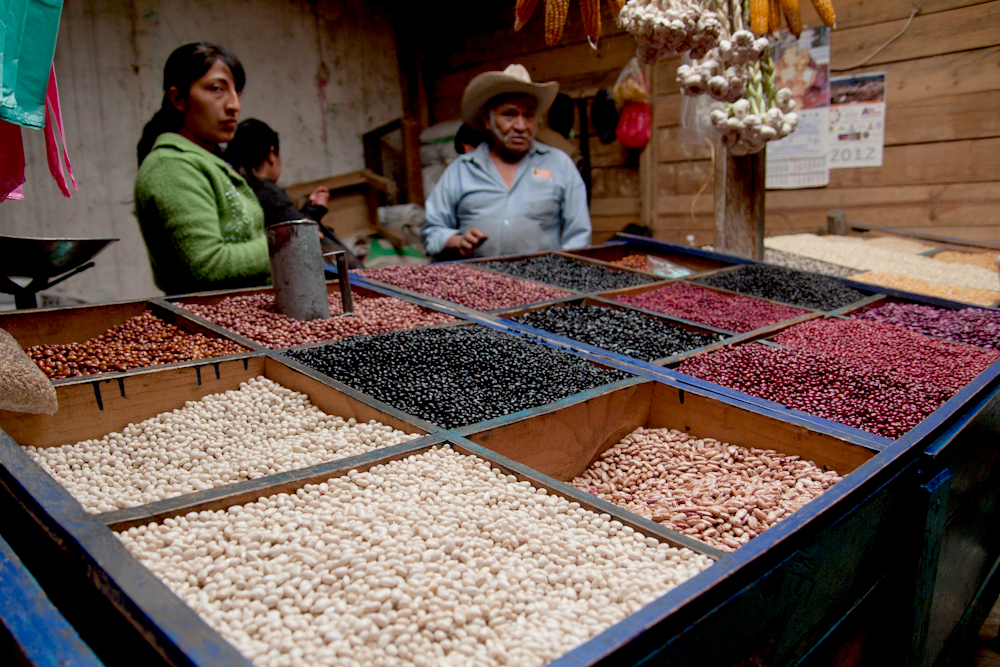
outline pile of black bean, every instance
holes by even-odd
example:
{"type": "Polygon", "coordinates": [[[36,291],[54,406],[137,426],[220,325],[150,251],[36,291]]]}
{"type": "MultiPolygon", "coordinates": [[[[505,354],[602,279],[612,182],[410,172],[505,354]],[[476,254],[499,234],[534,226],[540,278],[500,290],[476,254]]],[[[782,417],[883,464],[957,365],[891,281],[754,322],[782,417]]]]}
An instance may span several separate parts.
{"type": "Polygon", "coordinates": [[[573,260],[553,254],[539,256],[510,261],[495,261],[473,264],[472,266],[484,267],[519,278],[552,285],[564,289],[587,293],[594,293],[626,288],[654,282],[660,279],[636,273],[616,270],[602,266],[573,260]]]}
{"type": "Polygon", "coordinates": [[[355,336],[337,341],[326,346],[286,352],[288,356],[398,409],[444,428],[455,428],[553,402],[579,392],[631,377],[623,371],[601,368],[575,355],[477,325],[441,328],[413,329],[383,334],[355,336]]]}
{"type": "Polygon", "coordinates": [[[857,269],[834,264],[795,254],[771,249],[765,249],[764,261],[769,264],[780,266],[791,269],[816,273],[835,277],[846,278],[859,273],[857,269]]]}
{"type": "Polygon", "coordinates": [[[757,264],[741,267],[737,269],[698,278],[696,282],[709,286],[767,299],[803,308],[826,311],[837,309],[863,299],[866,295],[831,278],[781,267],[757,264]]]}
{"type": "Polygon", "coordinates": [[[601,306],[570,305],[553,307],[532,311],[520,316],[508,318],[512,321],[566,337],[614,352],[647,361],[671,356],[710,345],[725,338],[717,333],[709,335],[687,330],[666,320],[645,315],[637,311],[601,306]]]}

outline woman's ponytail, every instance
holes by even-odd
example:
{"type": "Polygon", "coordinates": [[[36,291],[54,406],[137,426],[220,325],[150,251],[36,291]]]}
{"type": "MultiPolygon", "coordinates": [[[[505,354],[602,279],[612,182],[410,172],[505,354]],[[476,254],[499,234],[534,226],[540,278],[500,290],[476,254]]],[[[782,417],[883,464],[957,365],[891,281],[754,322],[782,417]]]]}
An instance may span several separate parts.
{"type": "Polygon", "coordinates": [[[161,107],[145,125],[143,131],[142,136],[137,146],[137,152],[138,164],[141,165],[146,156],[150,153],[157,138],[162,134],[168,132],[176,132],[183,127],[183,113],[172,104],[167,95],[164,95],[161,107]]]}

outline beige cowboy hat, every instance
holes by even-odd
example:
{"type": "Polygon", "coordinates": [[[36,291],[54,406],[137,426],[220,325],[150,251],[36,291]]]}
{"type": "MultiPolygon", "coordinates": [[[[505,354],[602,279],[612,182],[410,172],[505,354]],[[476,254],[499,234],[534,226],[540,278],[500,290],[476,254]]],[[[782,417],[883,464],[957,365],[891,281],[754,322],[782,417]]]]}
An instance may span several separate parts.
{"type": "Polygon", "coordinates": [[[558,82],[536,83],[531,81],[530,75],[525,67],[519,64],[511,64],[502,72],[495,71],[483,73],[475,77],[467,86],[462,97],[461,107],[463,120],[474,129],[478,131],[484,130],[483,120],[484,110],[490,100],[500,95],[513,94],[524,94],[532,96],[538,100],[537,113],[541,116],[548,111],[558,93],[559,87],[558,82]]]}

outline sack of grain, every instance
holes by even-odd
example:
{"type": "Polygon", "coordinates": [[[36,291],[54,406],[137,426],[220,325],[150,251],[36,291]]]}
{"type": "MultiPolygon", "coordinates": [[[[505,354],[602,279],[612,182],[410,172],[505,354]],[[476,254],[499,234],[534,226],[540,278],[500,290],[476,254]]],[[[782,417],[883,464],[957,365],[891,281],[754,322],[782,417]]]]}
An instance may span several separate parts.
{"type": "Polygon", "coordinates": [[[0,409],[18,412],[54,414],[58,409],[56,392],[51,382],[34,362],[20,347],[15,339],[7,332],[0,328],[0,409]]]}

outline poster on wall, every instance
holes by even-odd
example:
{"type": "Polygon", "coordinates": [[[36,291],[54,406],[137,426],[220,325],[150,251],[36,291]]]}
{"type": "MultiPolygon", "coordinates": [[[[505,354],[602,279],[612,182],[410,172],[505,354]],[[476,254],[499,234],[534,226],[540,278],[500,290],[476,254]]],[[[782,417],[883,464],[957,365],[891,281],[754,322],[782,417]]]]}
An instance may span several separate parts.
{"type": "Polygon", "coordinates": [[[881,167],[883,162],[884,135],[886,106],[885,101],[885,72],[832,78],[830,84],[829,137],[829,165],[831,169],[866,167],[881,167]]]}
{"type": "Polygon", "coordinates": [[[829,79],[830,45],[828,27],[803,30],[799,39],[786,32],[772,47],[771,55],[774,63],[776,87],[792,89],[799,120],[797,130],[786,138],[768,143],[766,161],[766,185],[768,189],[787,189],[819,187],[829,184],[829,138],[828,117],[830,97],[829,79]]]}

